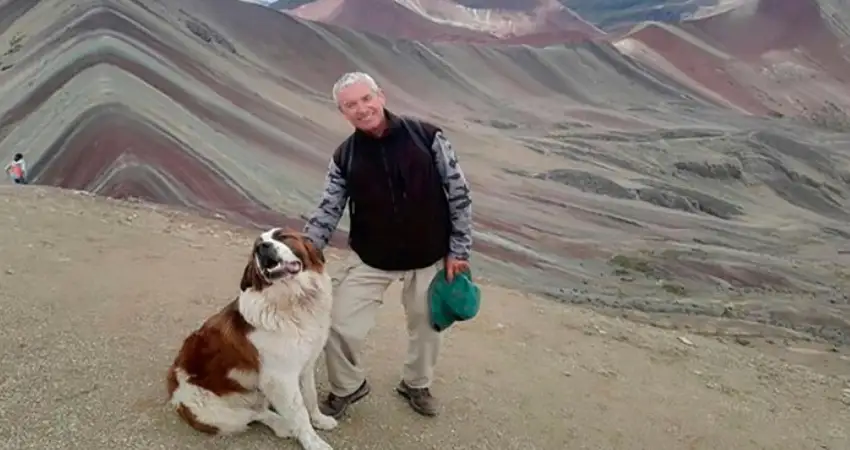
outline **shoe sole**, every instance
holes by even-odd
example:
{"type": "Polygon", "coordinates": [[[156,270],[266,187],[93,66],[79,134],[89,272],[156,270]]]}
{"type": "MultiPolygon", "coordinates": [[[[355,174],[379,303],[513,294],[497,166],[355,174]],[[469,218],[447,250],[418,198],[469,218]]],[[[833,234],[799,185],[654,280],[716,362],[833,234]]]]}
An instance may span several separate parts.
{"type": "Polygon", "coordinates": [[[368,384],[366,384],[365,388],[362,388],[362,392],[358,393],[361,389],[358,389],[355,393],[339,411],[334,414],[328,414],[323,411],[322,412],[336,419],[340,419],[351,405],[361,400],[370,393],[371,390],[368,384]]]}
{"type": "Polygon", "coordinates": [[[401,396],[407,400],[413,410],[421,415],[429,417],[434,417],[438,415],[436,411],[428,411],[424,410],[416,405],[411,400],[410,394],[405,390],[397,386],[396,392],[401,396]]]}

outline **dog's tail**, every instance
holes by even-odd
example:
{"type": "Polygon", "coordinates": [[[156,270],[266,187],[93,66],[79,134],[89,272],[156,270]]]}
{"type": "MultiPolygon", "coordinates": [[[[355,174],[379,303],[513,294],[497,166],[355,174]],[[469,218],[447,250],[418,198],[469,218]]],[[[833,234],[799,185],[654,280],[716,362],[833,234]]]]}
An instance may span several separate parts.
{"type": "Polygon", "coordinates": [[[167,386],[170,403],[174,406],[179,417],[194,429],[207,434],[217,434],[220,430],[216,427],[200,422],[192,410],[183,403],[179,397],[174,395],[180,385],[184,385],[189,383],[189,375],[183,370],[178,369],[174,364],[167,373],[167,386]]]}
{"type": "Polygon", "coordinates": [[[214,435],[218,433],[219,429],[216,427],[199,422],[194,413],[181,402],[176,409],[177,414],[188,424],[193,428],[203,433],[214,435]]]}

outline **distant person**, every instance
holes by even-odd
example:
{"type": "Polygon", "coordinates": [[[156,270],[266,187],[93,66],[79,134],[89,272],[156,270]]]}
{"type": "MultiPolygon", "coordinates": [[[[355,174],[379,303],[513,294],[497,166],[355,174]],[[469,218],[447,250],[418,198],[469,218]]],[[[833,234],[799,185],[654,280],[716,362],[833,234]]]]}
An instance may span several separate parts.
{"type": "Polygon", "coordinates": [[[16,184],[27,184],[26,178],[27,174],[26,163],[21,153],[16,153],[12,159],[14,160],[5,166],[4,170],[16,184]]]}
{"type": "Polygon", "coordinates": [[[436,416],[439,410],[430,390],[442,336],[430,327],[427,290],[431,281],[443,266],[448,278],[467,270],[472,241],[472,229],[470,189],[452,147],[439,127],[423,121],[398,116],[385,109],[385,95],[370,75],[360,72],[344,74],[333,86],[333,97],[341,113],[356,129],[337,147],[329,164],[322,199],[304,229],[319,248],[324,247],[337,227],[348,201],[350,222],[349,244],[353,252],[339,276],[339,284],[335,290],[330,336],[324,350],[331,391],[320,407],[324,414],[339,418],[349,406],[369,394],[370,387],[366,380],[361,354],[364,340],[373,326],[384,292],[393,281],[403,279],[402,303],[405,310],[409,339],[406,359],[397,392],[407,399],[412,409],[425,416],[436,416]]]}

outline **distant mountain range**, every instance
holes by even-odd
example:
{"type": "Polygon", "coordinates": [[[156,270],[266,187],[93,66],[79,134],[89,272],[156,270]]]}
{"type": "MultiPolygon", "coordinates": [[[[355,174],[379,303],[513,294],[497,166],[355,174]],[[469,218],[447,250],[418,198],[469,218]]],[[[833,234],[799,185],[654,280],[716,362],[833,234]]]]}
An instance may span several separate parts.
{"type": "MultiPolygon", "coordinates": [[[[847,255],[850,225],[850,7],[847,0],[754,0],[664,3],[599,0],[489,0],[487,10],[467,8],[470,0],[318,0],[281,13],[237,0],[77,0],[74,8],[54,7],[60,1],[0,0],[0,161],[23,151],[32,183],[173,205],[249,226],[302,228],[304,216],[318,205],[331,153],[352,131],[332,101],[331,86],[345,71],[364,70],[376,77],[393,110],[436,122],[451,137],[474,191],[476,275],[561,301],[630,311],[645,317],[687,316],[690,325],[704,314],[713,328],[723,316],[737,319],[726,332],[750,322],[785,327],[837,344],[850,344],[847,255]]],[[[96,218],[127,230],[147,225],[182,239],[209,233],[228,240],[221,230],[121,215],[96,218]]],[[[108,261],[127,264],[126,282],[132,284],[134,270],[169,255],[103,247],[93,232],[84,246],[119,253],[108,261]]],[[[88,262],[88,256],[57,254],[51,242],[68,238],[61,233],[63,217],[81,213],[74,209],[47,211],[57,224],[47,243],[32,240],[37,252],[88,262]]],[[[781,436],[739,448],[807,449],[812,441],[791,429],[795,442],[781,436]]],[[[634,447],[677,448],[677,435],[662,443],[663,426],[655,437],[634,441],[634,447]]],[[[184,265],[198,258],[219,258],[208,249],[175,249],[184,265]]],[[[79,275],[54,258],[48,271],[74,281],[79,275]]],[[[563,430],[553,441],[524,444],[544,448],[573,440],[571,430],[563,430]]],[[[345,246],[346,216],[332,245],[345,246]]],[[[743,442],[748,431],[744,427],[725,442],[743,442]]],[[[161,300],[150,297],[151,313],[160,316],[161,300]]],[[[491,446],[505,449],[512,444],[507,436],[491,446]]],[[[13,220],[6,235],[19,237],[13,220]]],[[[833,424],[811,432],[823,437],[833,424]]],[[[760,412],[749,428],[764,423],[760,412]]],[[[206,283],[206,275],[188,283],[206,283]]]]}
{"type": "MultiPolygon", "coordinates": [[[[568,8],[583,19],[604,30],[614,30],[645,21],[675,22],[692,17],[702,11],[710,11],[715,8],[734,5],[746,2],[749,0],[683,0],[679,1],[659,0],[554,0],[550,1],[526,0],[439,0],[444,3],[453,3],[466,8],[484,10],[526,11],[539,4],[558,3],[568,8]]],[[[321,3],[323,0],[244,0],[249,2],[262,4],[270,8],[282,11],[289,11],[311,3],[321,3]]],[[[426,9],[429,4],[433,4],[434,0],[392,0],[396,3],[426,9]]],[[[349,0],[335,0],[331,3],[341,6],[349,0]]]]}

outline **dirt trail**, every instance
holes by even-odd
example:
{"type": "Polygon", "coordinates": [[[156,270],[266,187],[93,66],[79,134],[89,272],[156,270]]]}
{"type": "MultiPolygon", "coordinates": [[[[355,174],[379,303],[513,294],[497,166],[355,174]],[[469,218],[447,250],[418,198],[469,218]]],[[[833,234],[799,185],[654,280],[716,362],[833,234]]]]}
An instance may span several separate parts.
{"type": "MultiPolygon", "coordinates": [[[[392,391],[401,367],[405,339],[397,286],[393,286],[369,345],[367,358],[374,395],[355,407],[338,430],[326,434],[336,449],[640,449],[655,450],[712,449],[845,449],[850,439],[850,386],[848,379],[785,363],[754,348],[730,345],[708,338],[653,328],[493,287],[484,287],[483,310],[476,320],[458,326],[449,332],[434,391],[443,402],[443,416],[431,421],[415,415],[392,391]]],[[[164,372],[183,336],[233,296],[254,232],[158,207],[126,203],[44,188],[0,186],[0,286],[0,345],[5,353],[0,364],[0,440],[8,449],[297,449],[291,441],[281,442],[261,426],[242,436],[212,440],[187,428],[164,406],[164,372]]]]}

